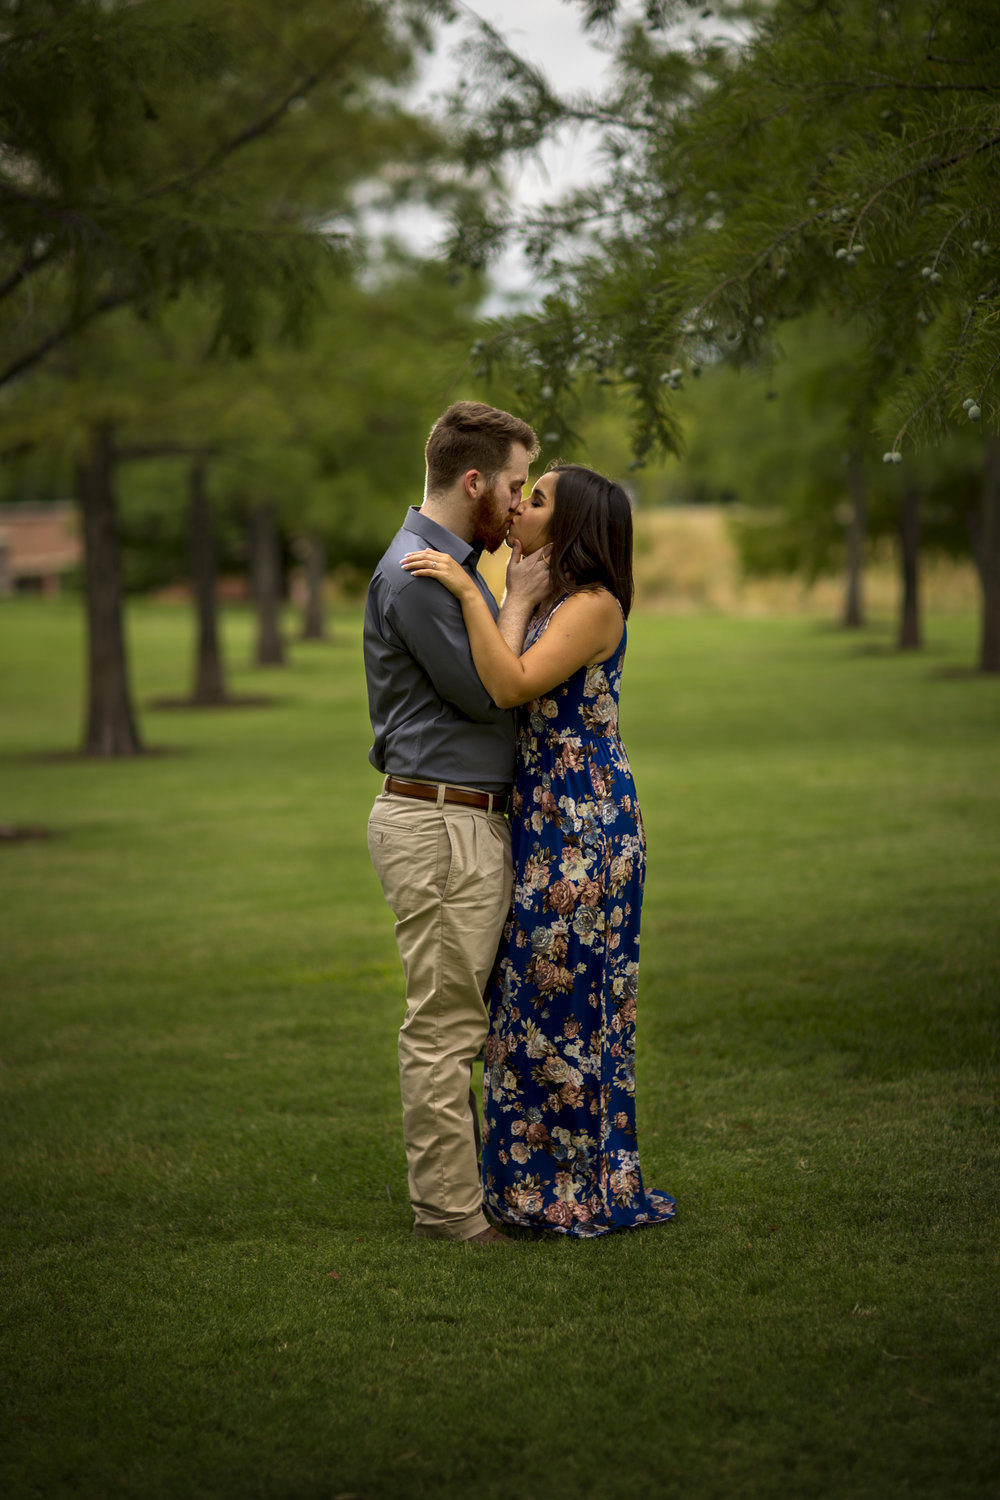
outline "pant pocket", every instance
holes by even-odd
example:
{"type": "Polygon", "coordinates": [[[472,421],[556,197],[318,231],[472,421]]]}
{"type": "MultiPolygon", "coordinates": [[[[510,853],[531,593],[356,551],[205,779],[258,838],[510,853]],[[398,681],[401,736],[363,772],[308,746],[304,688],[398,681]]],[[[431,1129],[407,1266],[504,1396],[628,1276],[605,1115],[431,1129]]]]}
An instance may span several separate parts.
{"type": "Polygon", "coordinates": [[[441,890],[442,899],[447,900],[455,895],[456,891],[461,889],[467,878],[470,870],[476,867],[476,821],[473,816],[460,815],[447,816],[443,819],[448,845],[448,867],[441,890]]]}
{"type": "Polygon", "coordinates": [[[370,820],[368,828],[369,852],[386,901],[399,920],[442,898],[451,870],[451,850],[442,819],[432,817],[416,828],[375,819],[370,820]]]}
{"type": "Polygon", "coordinates": [[[448,900],[468,894],[478,901],[482,899],[482,892],[498,891],[509,885],[511,859],[509,834],[505,826],[473,813],[445,818],[451,854],[450,870],[443,891],[443,899],[448,900]]]}

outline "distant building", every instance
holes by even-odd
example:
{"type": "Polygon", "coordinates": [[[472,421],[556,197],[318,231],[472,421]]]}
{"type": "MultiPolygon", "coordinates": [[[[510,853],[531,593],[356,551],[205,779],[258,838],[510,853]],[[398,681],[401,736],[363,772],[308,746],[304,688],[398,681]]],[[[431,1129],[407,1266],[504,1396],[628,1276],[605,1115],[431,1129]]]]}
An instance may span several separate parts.
{"type": "Polygon", "coordinates": [[[13,504],[0,507],[0,596],[19,592],[38,592],[50,597],[58,595],[64,575],[79,565],[82,553],[75,506],[68,501],[13,504]]]}

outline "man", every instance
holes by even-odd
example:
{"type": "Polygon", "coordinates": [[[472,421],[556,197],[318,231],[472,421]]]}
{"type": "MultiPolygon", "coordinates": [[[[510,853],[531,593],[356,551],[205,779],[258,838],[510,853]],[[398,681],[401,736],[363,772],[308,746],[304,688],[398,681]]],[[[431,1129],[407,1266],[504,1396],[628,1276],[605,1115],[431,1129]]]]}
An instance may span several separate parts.
{"type": "Polygon", "coordinates": [[[519,653],[530,613],[547,586],[545,566],[538,556],[522,561],[517,547],[508,568],[507,594],[500,612],[476,566],[483,547],[494,552],[503,540],[539,446],[532,428],[511,414],[480,403],[457,402],[437,420],[426,444],[426,487],[422,507],[412,509],[380,562],[369,589],[363,637],[373,739],[370,761],[386,778],[369,820],[369,850],[386,899],[396,918],[395,931],[406,983],[406,1010],[398,1050],[409,1187],[416,1235],[502,1246],[510,1241],[487,1223],[483,1210],[470,1091],[471,1069],[489,1030],[484,993],[509,907],[512,882],[510,835],[505,813],[513,777],[514,745],[512,715],[494,705],[476,674],[457,598],[430,578],[415,578],[399,566],[405,553],[429,547],[451,554],[475,579],[508,643],[519,653]]]}

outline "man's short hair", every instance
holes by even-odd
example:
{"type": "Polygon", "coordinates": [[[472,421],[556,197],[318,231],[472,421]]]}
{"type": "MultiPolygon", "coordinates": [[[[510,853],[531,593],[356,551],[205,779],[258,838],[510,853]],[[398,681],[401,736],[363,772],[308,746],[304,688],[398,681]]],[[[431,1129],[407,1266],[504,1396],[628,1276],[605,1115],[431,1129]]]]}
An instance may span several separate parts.
{"type": "Polygon", "coordinates": [[[476,469],[489,480],[506,466],[514,444],[520,444],[528,450],[529,459],[534,459],[540,450],[536,434],[528,424],[510,413],[479,402],[460,401],[453,404],[434,424],[425,447],[428,491],[440,491],[448,488],[457,478],[471,469],[476,469]]]}

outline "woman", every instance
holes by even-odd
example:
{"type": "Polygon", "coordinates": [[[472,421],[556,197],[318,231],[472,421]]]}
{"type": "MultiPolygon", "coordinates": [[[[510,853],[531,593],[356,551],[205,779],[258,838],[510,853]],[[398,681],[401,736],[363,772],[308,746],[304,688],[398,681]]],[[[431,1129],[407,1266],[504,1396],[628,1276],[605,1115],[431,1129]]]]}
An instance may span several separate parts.
{"type": "Polygon", "coordinates": [[[497,705],[516,708],[517,758],[512,805],[513,903],[487,998],[492,1022],[485,1050],[483,1168],[485,1208],[496,1218],[510,1224],[587,1237],[674,1217],[674,1199],[642,1187],[635,1126],[634,1055],[640,912],[645,864],[645,837],[629,764],[618,731],[618,696],[632,594],[632,520],[628,498],[619,486],[580,465],[559,465],[540,478],[514,514],[507,541],[527,554],[549,547],[550,596],[531,617],[520,658],[506,646],[472,578],[449,555],[427,549],[407,555],[402,565],[415,574],[438,579],[460,600],[478,674],[497,705]]]}

